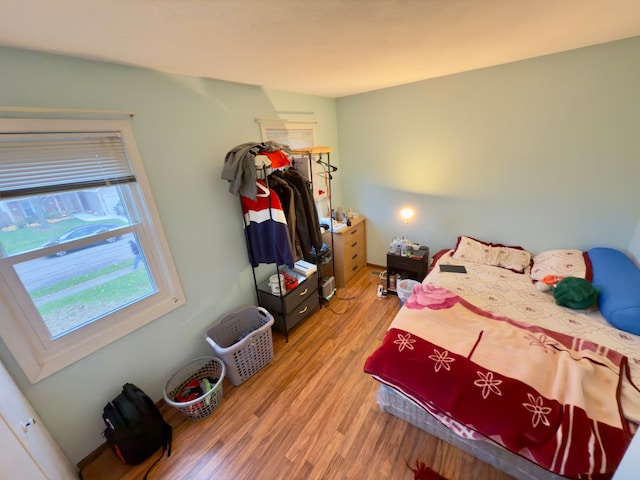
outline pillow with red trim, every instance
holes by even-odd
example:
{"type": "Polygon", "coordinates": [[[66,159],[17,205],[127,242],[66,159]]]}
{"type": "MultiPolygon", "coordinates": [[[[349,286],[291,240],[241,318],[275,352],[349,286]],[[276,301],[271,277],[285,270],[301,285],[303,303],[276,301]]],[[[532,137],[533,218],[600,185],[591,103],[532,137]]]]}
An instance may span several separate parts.
{"type": "Polygon", "coordinates": [[[458,260],[504,268],[519,273],[524,273],[531,263],[531,254],[523,248],[519,246],[506,246],[502,244],[490,243],[485,242],[466,236],[460,236],[453,253],[452,257],[458,260]]]}
{"type": "Polygon", "coordinates": [[[532,280],[539,281],[548,276],[567,277],[575,277],[585,279],[591,282],[592,276],[591,263],[586,252],[580,250],[570,249],[556,249],[546,251],[536,255],[533,258],[533,265],[531,271],[532,280]]]}
{"type": "Polygon", "coordinates": [[[450,252],[453,253],[450,248],[444,248],[446,249],[442,249],[432,256],[431,262],[429,266],[429,271],[431,271],[435,266],[440,259],[442,257],[446,254],[450,252]]]}

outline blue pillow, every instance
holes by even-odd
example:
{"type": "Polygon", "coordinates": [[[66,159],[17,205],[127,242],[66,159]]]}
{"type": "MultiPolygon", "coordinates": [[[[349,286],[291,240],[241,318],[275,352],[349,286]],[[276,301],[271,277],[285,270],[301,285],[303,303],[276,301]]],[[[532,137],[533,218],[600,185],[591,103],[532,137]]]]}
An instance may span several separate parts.
{"type": "Polygon", "coordinates": [[[592,265],[593,277],[593,285],[599,290],[598,303],[599,308],[606,321],[617,328],[640,336],[640,271],[629,257],[619,250],[608,248],[593,248],[587,252],[592,265]]]}

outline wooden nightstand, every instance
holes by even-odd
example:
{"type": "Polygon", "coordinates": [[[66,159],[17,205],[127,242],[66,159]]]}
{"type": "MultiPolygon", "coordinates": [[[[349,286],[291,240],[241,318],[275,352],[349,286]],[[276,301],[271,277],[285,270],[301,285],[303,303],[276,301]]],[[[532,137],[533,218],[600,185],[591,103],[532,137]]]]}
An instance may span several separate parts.
{"type": "Polygon", "coordinates": [[[397,284],[398,278],[403,279],[412,279],[420,282],[427,276],[429,257],[429,247],[422,246],[419,250],[415,251],[412,256],[403,256],[395,254],[387,254],[387,292],[393,294],[397,295],[397,284]],[[395,275],[396,280],[393,282],[391,277],[395,275]]]}

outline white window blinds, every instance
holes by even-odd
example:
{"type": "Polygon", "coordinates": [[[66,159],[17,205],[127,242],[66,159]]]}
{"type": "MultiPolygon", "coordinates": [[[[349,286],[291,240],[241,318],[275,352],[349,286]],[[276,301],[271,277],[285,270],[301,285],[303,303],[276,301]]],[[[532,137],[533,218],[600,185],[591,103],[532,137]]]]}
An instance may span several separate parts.
{"type": "Polygon", "coordinates": [[[266,140],[271,140],[281,144],[287,145],[292,149],[309,147],[313,145],[313,130],[310,128],[304,129],[290,129],[282,128],[280,129],[266,129],[266,140]]]}
{"type": "Polygon", "coordinates": [[[257,119],[261,130],[261,136],[263,141],[271,141],[288,146],[292,149],[306,148],[315,145],[315,122],[293,122],[282,120],[265,120],[257,119]]]}
{"type": "Polygon", "coordinates": [[[119,132],[89,132],[85,133],[0,133],[0,198],[39,194],[55,191],[70,190],[95,186],[101,186],[135,181],[135,175],[119,132]]]}

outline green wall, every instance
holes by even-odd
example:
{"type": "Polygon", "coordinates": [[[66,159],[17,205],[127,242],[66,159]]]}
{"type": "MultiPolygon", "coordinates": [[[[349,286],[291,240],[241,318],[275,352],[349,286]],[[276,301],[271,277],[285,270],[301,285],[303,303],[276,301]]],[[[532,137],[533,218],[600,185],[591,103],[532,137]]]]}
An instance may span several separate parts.
{"type": "MultiPolygon", "coordinates": [[[[165,74],[153,71],[0,47],[0,106],[134,111],[133,125],[138,145],[186,295],[186,305],[88,357],[33,385],[29,384],[4,343],[0,342],[0,358],[70,458],[77,463],[103,442],[101,413],[105,403],[115,396],[126,381],[137,384],[156,400],[162,398],[162,389],[171,372],[195,357],[214,353],[203,338],[209,325],[226,314],[256,302],[244,240],[239,199],[228,193],[228,183],[220,179],[225,153],[240,143],[261,140],[256,117],[276,118],[279,112],[313,112],[317,120],[317,139],[319,144],[337,146],[335,100],[318,97],[264,90],[256,87],[212,80],[165,74]]],[[[0,320],[7,313],[0,310],[0,320]]],[[[338,155],[331,159],[338,164],[338,155]]]]}
{"type": "Polygon", "coordinates": [[[134,111],[134,131],[186,295],[187,305],[34,385],[29,384],[4,344],[0,340],[0,358],[70,458],[77,462],[102,443],[101,410],[127,380],[137,384],[158,400],[170,372],[194,357],[212,352],[202,337],[207,327],[226,313],[255,302],[252,277],[244,244],[238,199],[229,194],[220,174],[225,153],[237,144],[260,140],[256,117],[277,117],[279,112],[314,112],[317,120],[317,144],[334,146],[333,163],[339,167],[333,187],[335,203],[368,216],[368,262],[382,264],[390,238],[404,233],[435,250],[453,245],[458,234],[525,246],[535,252],[548,248],[605,245],[626,248],[634,236],[638,221],[640,154],[640,38],[627,40],[334,100],[230,83],[0,47],[0,106],[134,111]],[[417,216],[407,227],[397,215],[404,205],[413,205],[417,216]]]}
{"type": "Polygon", "coordinates": [[[387,246],[393,237],[407,231],[398,214],[403,205],[412,205],[417,214],[408,227],[408,238],[431,247],[432,252],[454,245],[458,235],[470,235],[484,240],[523,245],[535,253],[550,248],[587,248],[598,245],[626,248],[632,238],[639,216],[640,138],[640,37],[338,99],[339,145],[342,162],[343,202],[368,217],[368,262],[384,265],[387,246]]]}

